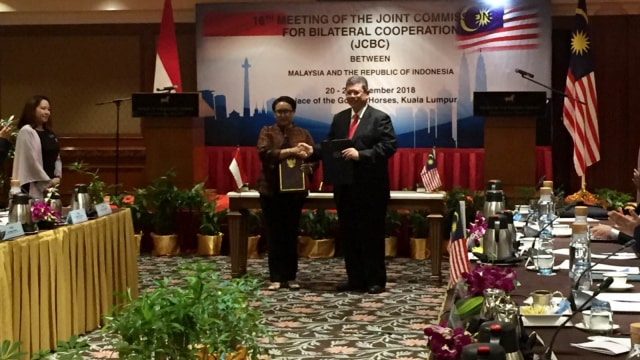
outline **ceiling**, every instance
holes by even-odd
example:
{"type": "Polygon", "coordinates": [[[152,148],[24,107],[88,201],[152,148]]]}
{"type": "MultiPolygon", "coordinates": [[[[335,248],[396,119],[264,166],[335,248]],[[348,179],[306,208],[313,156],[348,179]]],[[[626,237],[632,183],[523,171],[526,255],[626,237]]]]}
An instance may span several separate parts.
{"type": "MultiPolygon", "coordinates": [[[[0,24],[7,25],[64,24],[134,23],[155,23],[159,21],[164,1],[160,0],[72,0],[56,1],[30,0],[0,0],[0,24]]],[[[587,0],[589,15],[617,15],[640,14],[640,0],[587,0]]],[[[193,23],[195,19],[195,4],[203,2],[196,0],[171,0],[174,12],[174,21],[178,23],[193,23]]],[[[557,16],[574,14],[577,0],[551,0],[552,8],[552,15],[557,16]]],[[[311,0],[291,0],[295,2],[308,2],[311,0]]],[[[267,2],[267,0],[253,0],[257,2],[267,2]]],[[[212,2],[225,2],[223,1],[208,1],[212,2]]]]}

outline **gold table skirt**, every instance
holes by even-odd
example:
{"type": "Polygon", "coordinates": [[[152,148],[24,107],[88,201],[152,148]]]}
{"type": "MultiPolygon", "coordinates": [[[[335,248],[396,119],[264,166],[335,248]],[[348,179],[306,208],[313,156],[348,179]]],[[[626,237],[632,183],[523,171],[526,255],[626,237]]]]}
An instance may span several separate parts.
{"type": "Polygon", "coordinates": [[[57,340],[68,340],[71,335],[83,334],[100,326],[103,314],[108,313],[119,299],[114,296],[115,292],[125,293],[128,287],[135,298],[138,294],[138,277],[136,245],[130,209],[124,209],[107,216],[76,225],[70,225],[0,243],[0,287],[3,293],[0,297],[0,339],[23,342],[21,349],[31,354],[41,349],[55,349],[57,340]]]}

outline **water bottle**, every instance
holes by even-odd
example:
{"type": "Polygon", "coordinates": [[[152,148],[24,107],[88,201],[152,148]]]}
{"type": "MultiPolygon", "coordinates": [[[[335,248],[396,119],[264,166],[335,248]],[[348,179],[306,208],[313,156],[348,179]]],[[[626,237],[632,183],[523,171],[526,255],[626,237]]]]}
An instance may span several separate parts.
{"type": "Polygon", "coordinates": [[[548,212],[552,218],[555,213],[555,205],[553,201],[552,194],[552,188],[550,187],[544,187],[544,186],[540,188],[540,197],[538,201],[538,205],[539,205],[546,202],[550,204],[549,205],[548,212]]]}
{"type": "Polygon", "coordinates": [[[572,238],[569,246],[570,254],[570,267],[569,276],[571,280],[572,288],[586,291],[590,290],[592,283],[591,270],[588,269],[591,263],[590,243],[588,238],[587,225],[586,223],[574,223],[571,225],[572,229],[572,238]],[[576,283],[579,278],[580,282],[576,283]]]}
{"type": "Polygon", "coordinates": [[[553,274],[553,269],[554,261],[552,227],[549,211],[550,202],[543,202],[539,204],[539,229],[538,245],[533,250],[533,258],[535,266],[538,271],[538,274],[548,276],[553,274]]]}

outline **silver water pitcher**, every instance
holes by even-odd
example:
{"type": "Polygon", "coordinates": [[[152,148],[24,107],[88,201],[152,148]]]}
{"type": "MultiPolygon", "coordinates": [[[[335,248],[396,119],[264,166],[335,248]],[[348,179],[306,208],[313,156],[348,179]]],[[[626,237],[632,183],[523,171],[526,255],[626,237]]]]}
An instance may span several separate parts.
{"type": "Polygon", "coordinates": [[[92,203],[91,198],[88,192],[88,188],[86,184],[76,184],[72,192],[71,207],[72,210],[85,209],[87,214],[91,211],[92,203]]]}
{"type": "Polygon", "coordinates": [[[488,218],[494,215],[502,213],[504,209],[504,199],[503,194],[501,190],[488,190],[485,194],[485,202],[483,206],[483,217],[488,218]]]}
{"type": "Polygon", "coordinates": [[[11,207],[9,210],[9,223],[21,223],[25,232],[31,232],[35,231],[35,225],[32,220],[31,211],[30,198],[29,194],[19,193],[13,195],[11,207]]]}

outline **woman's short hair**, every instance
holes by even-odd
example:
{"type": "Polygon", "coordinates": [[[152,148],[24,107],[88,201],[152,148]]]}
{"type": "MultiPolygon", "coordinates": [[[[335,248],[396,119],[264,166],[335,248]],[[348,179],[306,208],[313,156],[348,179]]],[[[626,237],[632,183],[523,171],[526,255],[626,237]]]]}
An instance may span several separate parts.
{"type": "Polygon", "coordinates": [[[281,96],[274,100],[272,104],[272,110],[275,112],[276,103],[277,104],[281,102],[285,102],[289,104],[294,112],[296,111],[296,100],[288,96],[281,96]]]}

